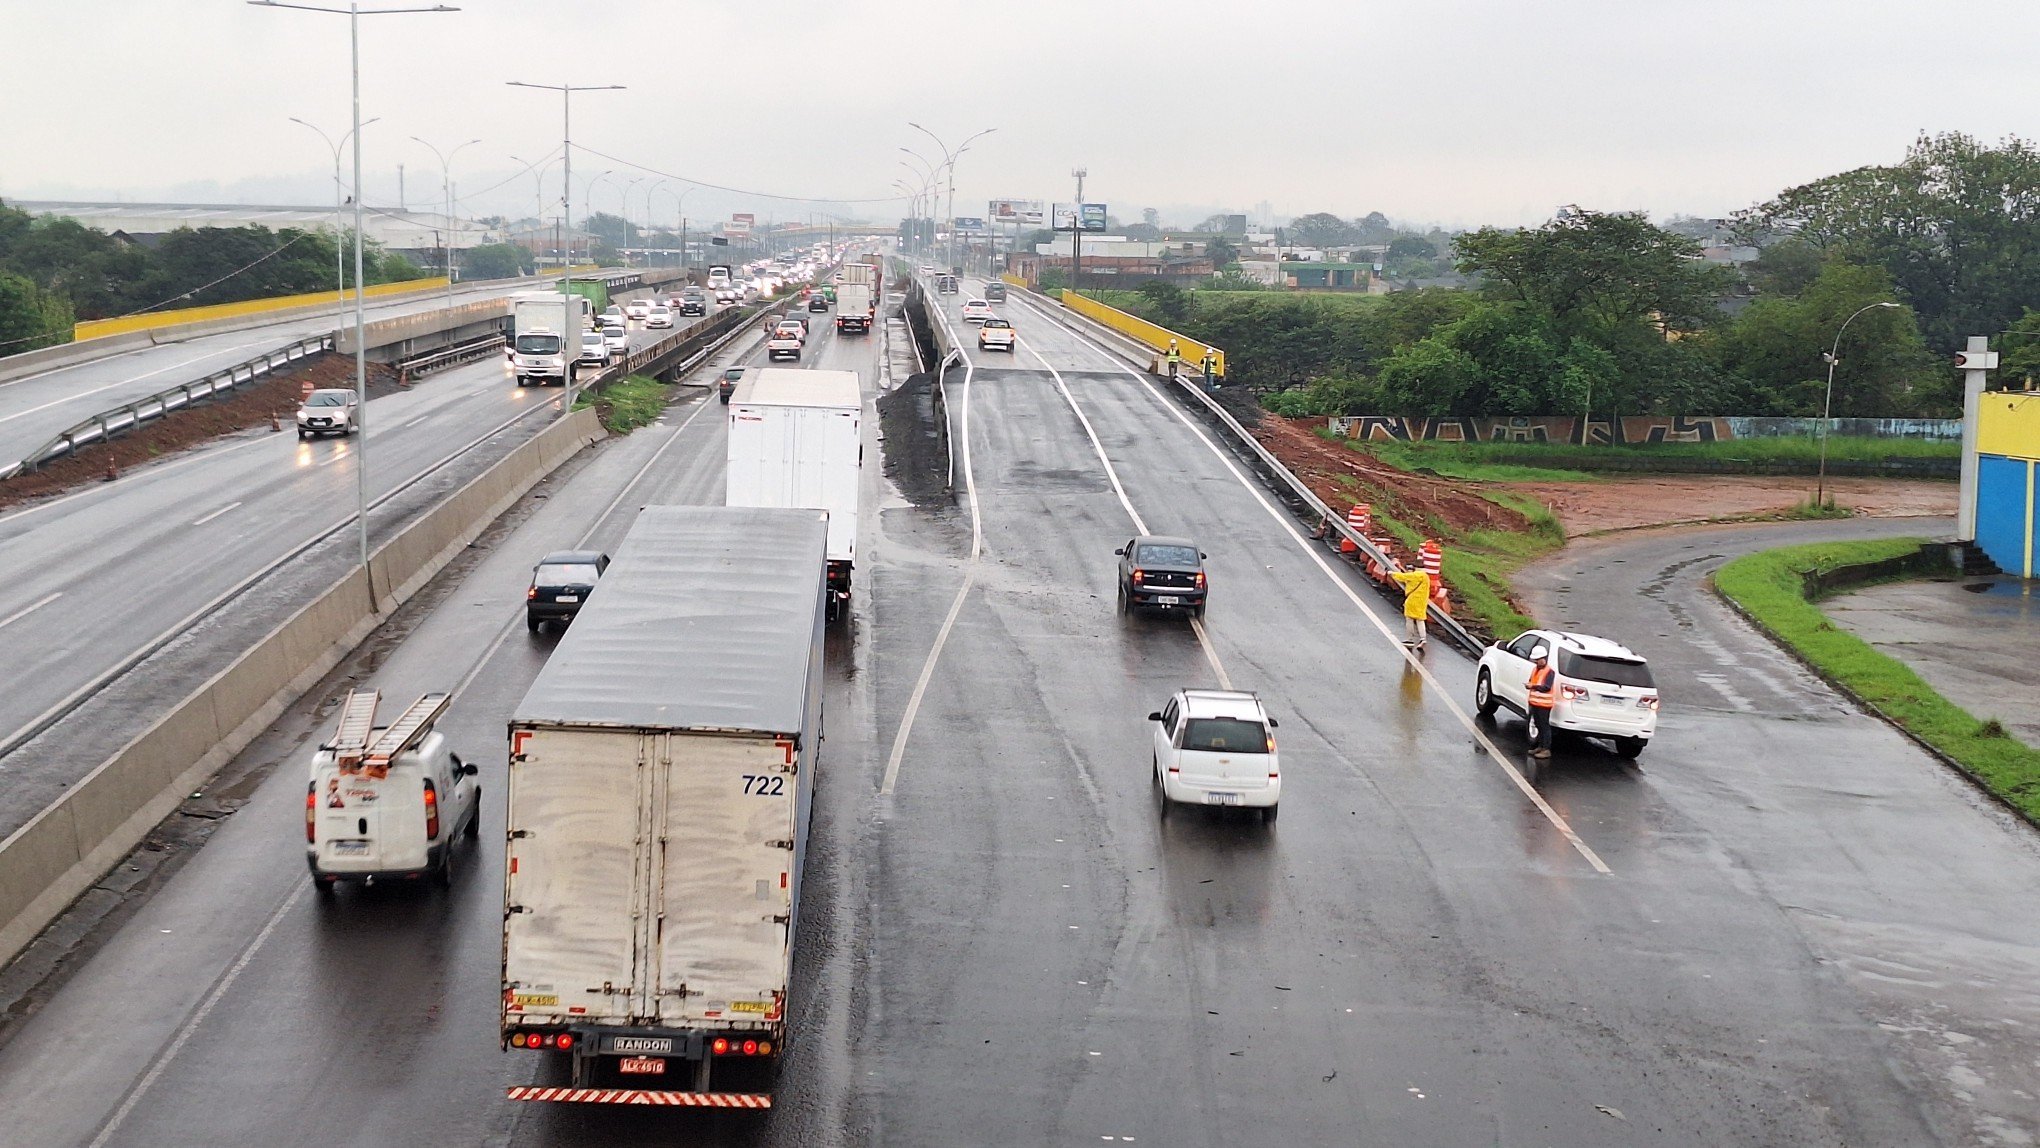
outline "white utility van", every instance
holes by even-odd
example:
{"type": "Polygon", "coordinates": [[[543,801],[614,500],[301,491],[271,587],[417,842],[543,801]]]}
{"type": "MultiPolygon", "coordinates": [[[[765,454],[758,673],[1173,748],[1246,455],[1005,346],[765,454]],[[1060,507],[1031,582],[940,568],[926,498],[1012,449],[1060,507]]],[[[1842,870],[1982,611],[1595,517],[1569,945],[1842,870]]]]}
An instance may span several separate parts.
{"type": "Polygon", "coordinates": [[[329,894],[339,881],[374,882],[432,877],[445,887],[452,883],[457,838],[478,836],[481,787],[473,780],[479,768],[462,761],[432,727],[451,701],[445,693],[427,693],[386,727],[374,722],[380,691],[359,689],[347,695],[334,738],[319,747],[312,761],[306,804],[307,860],[318,891],[329,894]]]}

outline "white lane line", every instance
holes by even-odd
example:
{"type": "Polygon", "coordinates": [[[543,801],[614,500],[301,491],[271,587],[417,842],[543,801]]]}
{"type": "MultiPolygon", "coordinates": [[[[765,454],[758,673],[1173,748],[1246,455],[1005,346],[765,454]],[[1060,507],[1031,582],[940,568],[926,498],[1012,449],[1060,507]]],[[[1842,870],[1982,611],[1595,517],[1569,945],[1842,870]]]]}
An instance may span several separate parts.
{"type": "Polygon", "coordinates": [[[1506,777],[1532,802],[1554,827],[1597,872],[1607,874],[1613,872],[1571,826],[1523,776],[1413,652],[1400,645],[1400,641],[1326,561],[1319,552],[1296,528],[1291,519],[1266,498],[1258,486],[1237,468],[1232,460],[1197,424],[1156,389],[1151,380],[1130,368],[1083,336],[1072,332],[1078,344],[1138,381],[1154,401],[1198,438],[1295,544],[1350,601],[1379,633],[1385,644],[1402,655],[1506,777]]]}
{"type": "Polygon", "coordinates": [[[0,417],[2,424],[109,390],[133,384],[141,380],[230,352],[246,349],[259,343],[247,343],[219,349],[137,375],[131,376],[91,389],[68,392],[61,397],[15,413],[0,417]]]}
{"type": "MultiPolygon", "coordinates": [[[[959,346],[959,354],[966,367],[963,384],[960,420],[966,495],[972,526],[972,542],[963,580],[918,676],[892,744],[879,793],[888,796],[894,791],[906,746],[921,704],[937,663],[976,579],[983,547],[982,521],[974,480],[970,437],[971,387],[976,365],[959,346]]],[[[941,317],[945,329],[949,329],[946,315],[941,317]]]]}
{"type": "Polygon", "coordinates": [[[104,1148],[145,1095],[252,961],[259,950],[276,930],[287,912],[310,883],[311,877],[307,874],[299,877],[264,926],[243,950],[196,1011],[186,1019],[169,1045],[160,1052],[146,1072],[89,1144],[87,1148],[104,1148]]]}
{"type": "Polygon", "coordinates": [[[19,610],[3,619],[0,619],[0,629],[5,627],[63,596],[63,592],[54,592],[32,604],[19,610]]]}
{"type": "Polygon", "coordinates": [[[236,501],[218,509],[193,522],[192,526],[201,526],[243,505],[242,501],[236,501]]]}
{"type": "Polygon", "coordinates": [[[407,429],[418,425],[428,420],[432,415],[424,415],[402,425],[402,429],[407,429]]]}
{"type": "MultiPolygon", "coordinates": [[[[1092,424],[1069,390],[1061,374],[1037,351],[1030,345],[1027,350],[1053,378],[1056,388],[1079,421],[1118,498],[1139,534],[1146,535],[1152,532],[1131,501],[1092,424]]],[[[1208,662],[1211,666],[1221,689],[1230,690],[1234,688],[1201,619],[1192,617],[1192,629],[1208,662]]]]}

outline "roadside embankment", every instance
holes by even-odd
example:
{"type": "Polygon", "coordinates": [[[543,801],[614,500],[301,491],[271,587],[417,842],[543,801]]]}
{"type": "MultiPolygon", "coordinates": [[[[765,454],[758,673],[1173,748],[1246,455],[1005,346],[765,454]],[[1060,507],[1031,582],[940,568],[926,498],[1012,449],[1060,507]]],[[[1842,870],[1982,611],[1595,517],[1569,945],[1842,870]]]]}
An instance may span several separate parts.
{"type": "Polygon", "coordinates": [[[1916,538],[1824,543],[1769,550],[1731,561],[1714,574],[1714,588],[1731,606],[1831,684],[1902,731],[2028,819],[2040,825],[2040,752],[2016,739],[1996,719],[1980,719],[1944,697],[1911,668],[1834,623],[1815,602],[1839,590],[1945,572],[1945,549],[1916,538]]]}

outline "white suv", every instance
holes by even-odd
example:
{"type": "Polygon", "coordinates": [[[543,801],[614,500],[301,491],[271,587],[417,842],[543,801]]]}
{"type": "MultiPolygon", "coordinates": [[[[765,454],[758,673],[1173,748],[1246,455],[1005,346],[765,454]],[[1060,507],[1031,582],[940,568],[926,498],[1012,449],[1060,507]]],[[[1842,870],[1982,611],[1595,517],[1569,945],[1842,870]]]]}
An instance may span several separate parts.
{"type": "Polygon", "coordinates": [[[1475,705],[1482,717],[1491,717],[1502,705],[1527,717],[1527,693],[1533,652],[1539,645],[1549,650],[1556,679],[1557,700],[1551,716],[1552,729],[1611,739],[1621,757],[1636,758],[1654,734],[1659,710],[1659,693],[1646,660],[1626,647],[1603,638],[1563,631],[1529,630],[1507,644],[1495,643],[1483,652],[1477,674],[1475,705]]]}
{"type": "Polygon", "coordinates": [[[988,302],[982,299],[971,299],[964,303],[962,309],[962,318],[967,322],[982,322],[995,317],[996,313],[988,302]]]}
{"type": "Polygon", "coordinates": [[[1176,692],[1163,710],[1147,715],[1154,725],[1152,767],[1161,813],[1165,818],[1174,803],[1259,808],[1263,822],[1275,821],[1281,793],[1279,761],[1273,730],[1277,724],[1252,692],[1190,689],[1176,692]]]}

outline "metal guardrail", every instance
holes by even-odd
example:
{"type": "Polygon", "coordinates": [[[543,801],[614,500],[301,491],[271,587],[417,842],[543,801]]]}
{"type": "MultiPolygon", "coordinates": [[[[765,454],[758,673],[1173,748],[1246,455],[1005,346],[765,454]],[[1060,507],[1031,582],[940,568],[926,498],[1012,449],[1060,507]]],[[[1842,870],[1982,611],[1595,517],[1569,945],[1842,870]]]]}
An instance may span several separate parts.
{"type": "Polygon", "coordinates": [[[19,461],[0,468],[0,480],[36,470],[40,465],[74,453],[81,446],[105,440],[176,411],[239,390],[268,376],[280,367],[332,348],[334,336],[327,334],[299,341],[257,357],[95,415],[62,432],[19,461]]]}
{"type": "Polygon", "coordinates": [[[405,378],[426,373],[448,366],[456,365],[484,357],[502,348],[508,342],[501,334],[476,338],[453,346],[397,360],[394,364],[405,378]]]}
{"type": "MultiPolygon", "coordinates": [[[[1337,514],[1197,383],[1184,376],[1172,380],[1226,428],[1239,445],[1244,446],[1255,458],[1266,476],[1293,502],[1308,508],[1326,528],[1324,536],[1329,544],[1341,540],[1353,542],[1360,556],[1390,568],[1401,569],[1401,564],[1375,547],[1373,542],[1347,526],[1342,515],[1337,514]]],[[[1429,610],[1429,622],[1464,651],[1477,658],[1486,645],[1433,603],[1429,610]]],[[[1065,325],[1075,329],[1078,322],[1092,330],[1084,332],[1102,340],[1114,340],[1136,346],[1143,354],[1149,349],[1126,336],[1064,309],[1061,313],[1065,325]]]]}

